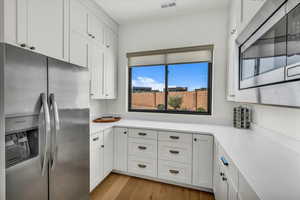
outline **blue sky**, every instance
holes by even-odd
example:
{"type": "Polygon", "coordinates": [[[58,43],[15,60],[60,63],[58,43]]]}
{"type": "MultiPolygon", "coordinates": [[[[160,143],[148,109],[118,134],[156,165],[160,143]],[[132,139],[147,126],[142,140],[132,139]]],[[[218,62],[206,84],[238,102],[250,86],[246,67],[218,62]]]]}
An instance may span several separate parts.
{"type": "MultiPolygon", "coordinates": [[[[189,92],[195,89],[202,88],[207,88],[208,78],[207,73],[208,75],[208,63],[193,63],[191,64],[169,65],[169,87],[188,87],[189,92]]],[[[165,77],[165,70],[164,66],[149,66],[145,67],[140,67],[132,68],[132,86],[149,87],[162,91],[164,87],[165,77]]]]}

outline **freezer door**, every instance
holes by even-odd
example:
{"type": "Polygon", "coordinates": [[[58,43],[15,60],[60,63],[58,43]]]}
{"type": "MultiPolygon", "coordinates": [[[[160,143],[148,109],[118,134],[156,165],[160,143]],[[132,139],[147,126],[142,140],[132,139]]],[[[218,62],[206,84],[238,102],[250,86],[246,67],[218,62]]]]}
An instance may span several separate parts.
{"type": "Polygon", "coordinates": [[[5,144],[6,162],[6,200],[48,200],[48,176],[47,171],[48,167],[45,155],[46,139],[46,126],[50,132],[50,124],[46,122],[46,118],[49,119],[49,115],[44,111],[48,109],[47,100],[47,72],[46,57],[41,56],[18,48],[6,45],[5,49],[6,53],[6,62],[4,67],[5,79],[5,128],[6,140],[5,144]]]}
{"type": "Polygon", "coordinates": [[[76,199],[81,200],[89,199],[89,92],[89,73],[86,69],[82,68],[55,60],[49,59],[48,63],[49,95],[52,97],[50,101],[50,113],[52,113],[52,156],[49,173],[50,200],[72,200],[76,199]],[[55,117],[55,104],[57,105],[58,111],[58,116],[55,117]]]}
{"type": "Polygon", "coordinates": [[[5,112],[6,116],[8,115],[23,114],[38,114],[40,111],[40,101],[39,103],[41,93],[47,93],[47,60],[45,56],[40,55],[15,47],[6,44],[6,61],[4,69],[5,79],[5,112]]]}

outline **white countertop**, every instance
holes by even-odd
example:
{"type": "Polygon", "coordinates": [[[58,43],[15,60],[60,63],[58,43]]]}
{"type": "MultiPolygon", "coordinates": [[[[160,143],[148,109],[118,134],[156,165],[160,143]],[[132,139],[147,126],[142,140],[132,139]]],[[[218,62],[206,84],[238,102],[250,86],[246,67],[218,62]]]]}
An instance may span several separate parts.
{"type": "Polygon", "coordinates": [[[300,200],[300,188],[299,184],[300,180],[300,152],[285,145],[285,138],[287,144],[291,142],[288,138],[282,137],[280,138],[280,142],[263,133],[264,131],[254,130],[242,130],[227,126],[209,125],[182,123],[161,122],[153,121],[131,120],[122,120],[115,123],[101,124],[91,123],[91,134],[112,127],[144,128],[148,129],[190,132],[193,133],[204,133],[214,135],[217,140],[226,152],[231,158],[241,173],[261,200],[300,200]]]}

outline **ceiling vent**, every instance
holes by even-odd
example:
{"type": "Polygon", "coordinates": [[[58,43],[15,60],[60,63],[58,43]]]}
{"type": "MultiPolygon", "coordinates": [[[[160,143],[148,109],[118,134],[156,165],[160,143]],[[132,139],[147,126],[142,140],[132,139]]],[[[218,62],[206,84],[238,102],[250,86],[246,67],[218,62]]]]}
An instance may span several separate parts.
{"type": "Polygon", "coordinates": [[[176,6],[176,2],[174,1],[170,2],[169,2],[161,4],[161,8],[166,8],[175,7],[176,6]]]}

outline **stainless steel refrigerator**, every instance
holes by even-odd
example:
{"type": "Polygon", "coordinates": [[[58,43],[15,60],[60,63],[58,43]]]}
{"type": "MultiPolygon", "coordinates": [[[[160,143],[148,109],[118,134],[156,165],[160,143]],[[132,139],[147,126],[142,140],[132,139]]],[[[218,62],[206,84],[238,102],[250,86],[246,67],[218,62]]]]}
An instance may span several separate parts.
{"type": "Polygon", "coordinates": [[[89,199],[89,73],[87,69],[69,64],[12,46],[2,44],[1,48],[4,59],[4,90],[5,144],[6,176],[6,200],[82,200],[89,199]]]}

